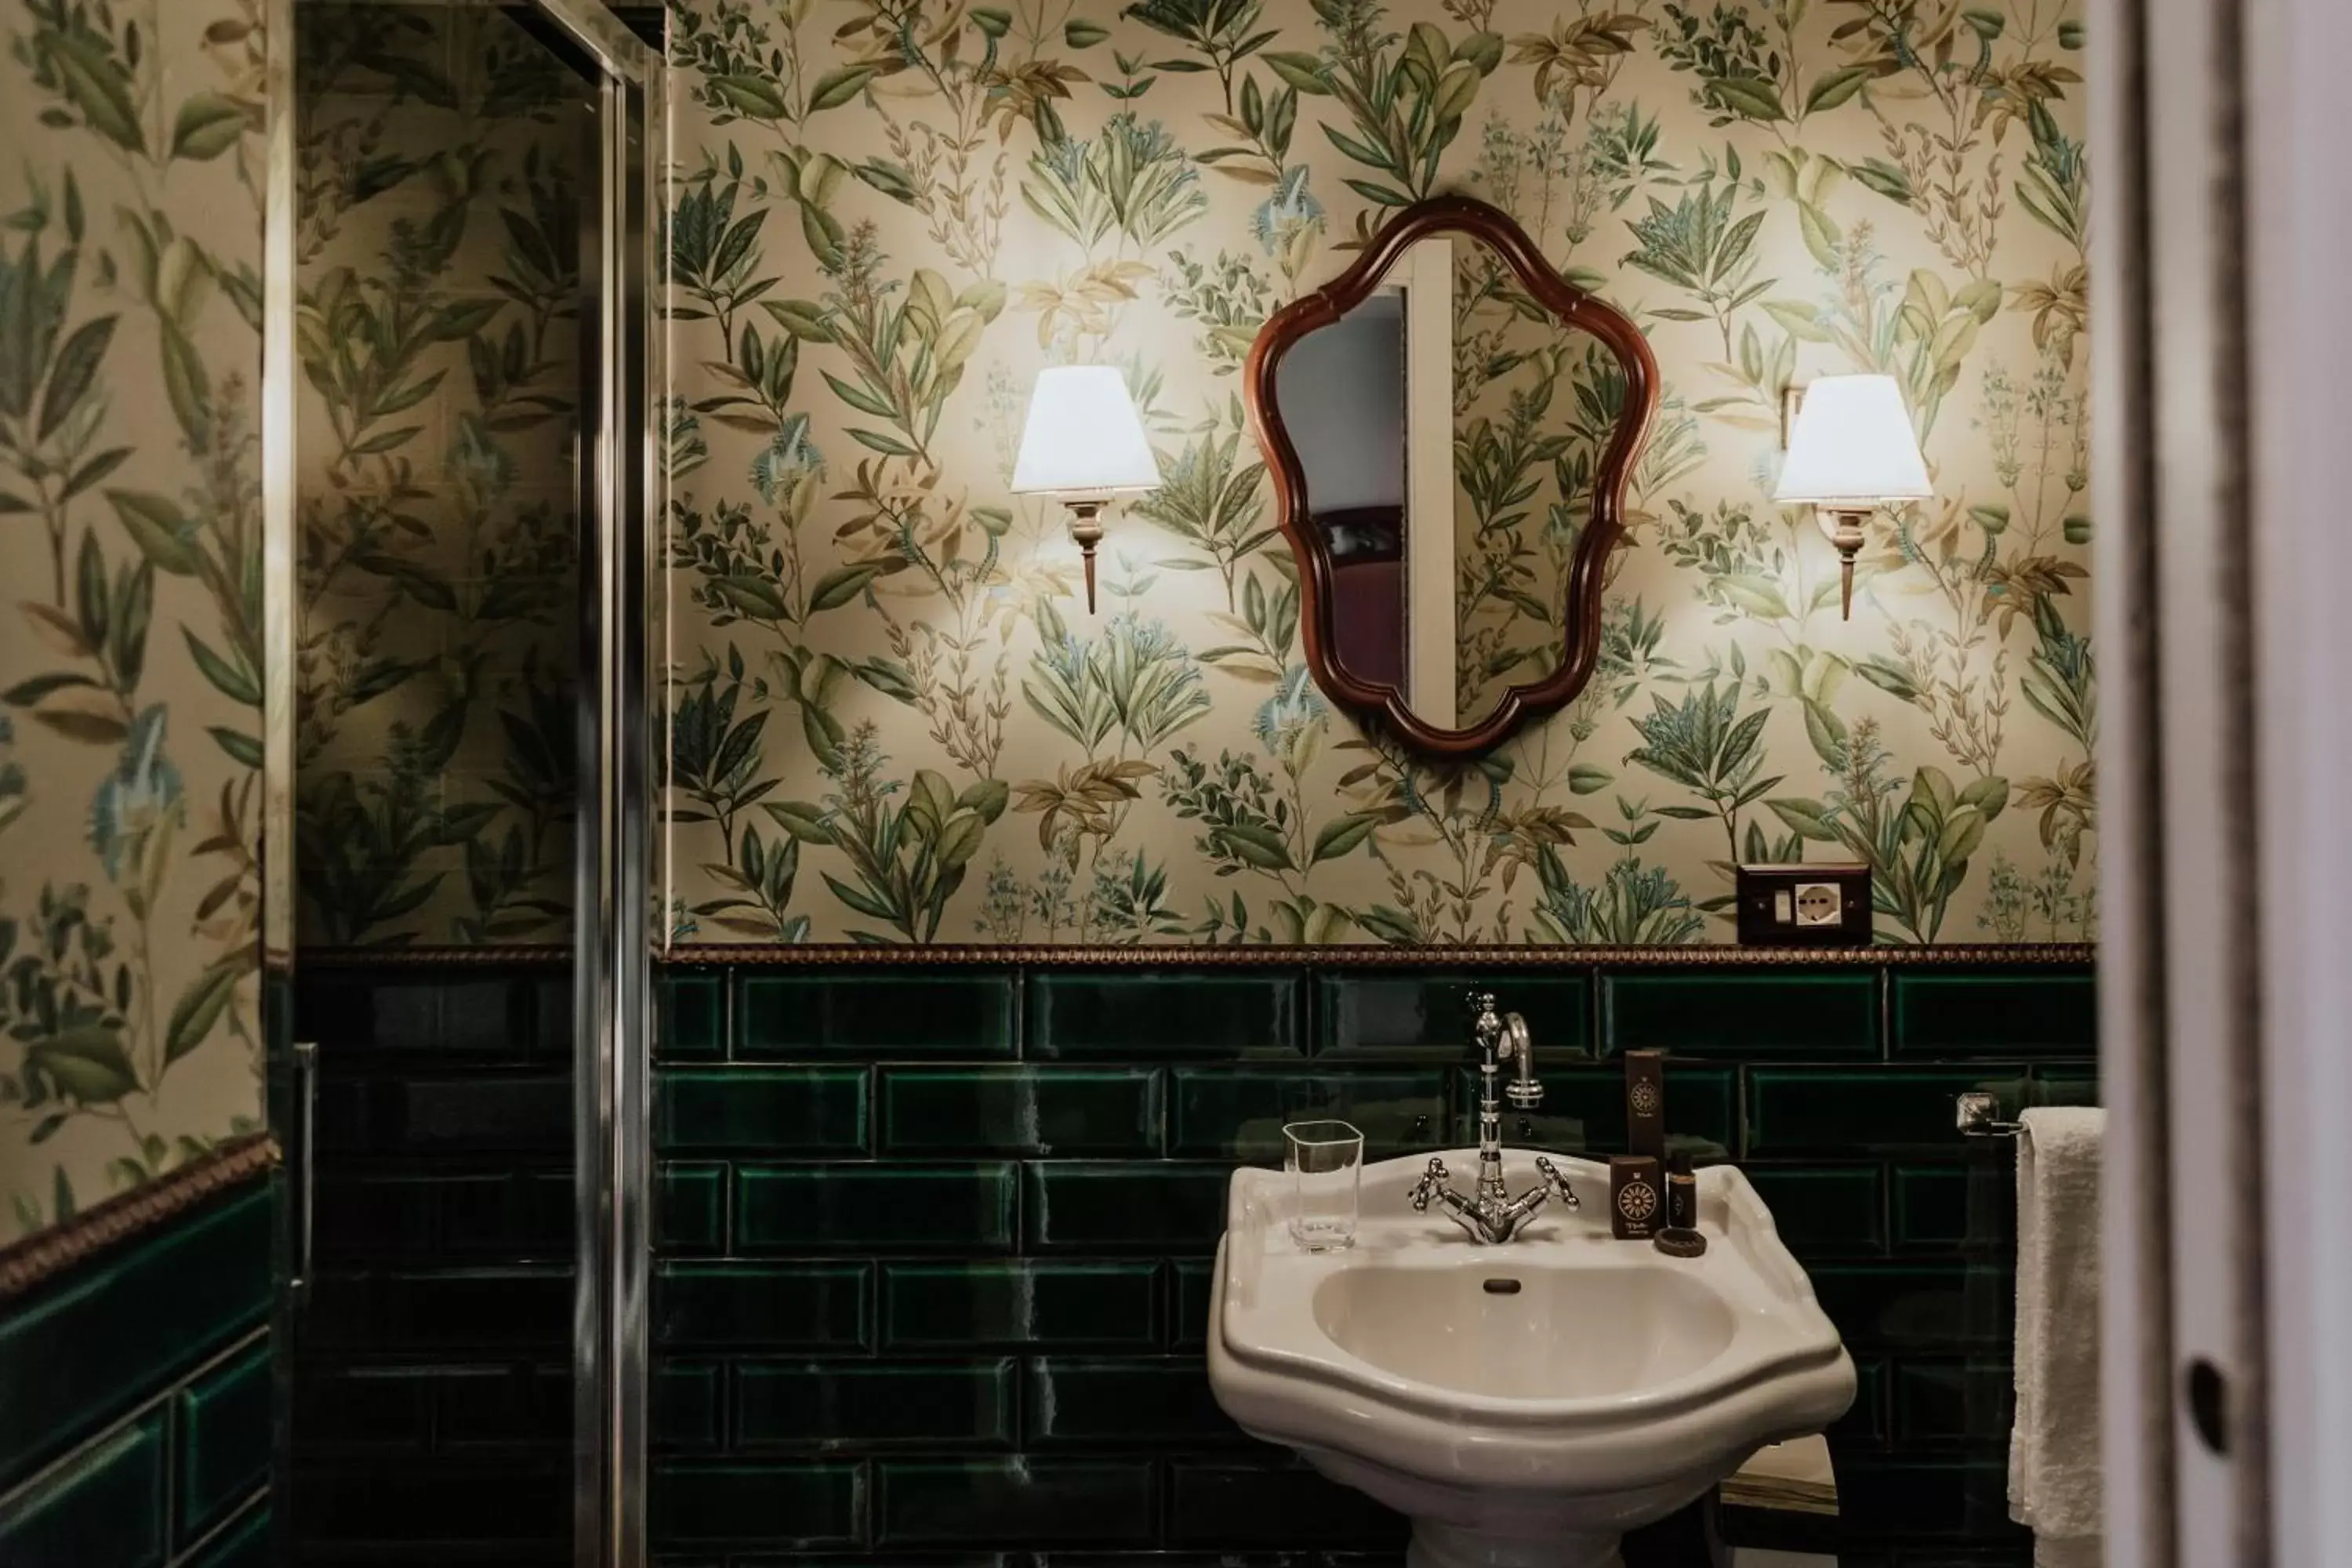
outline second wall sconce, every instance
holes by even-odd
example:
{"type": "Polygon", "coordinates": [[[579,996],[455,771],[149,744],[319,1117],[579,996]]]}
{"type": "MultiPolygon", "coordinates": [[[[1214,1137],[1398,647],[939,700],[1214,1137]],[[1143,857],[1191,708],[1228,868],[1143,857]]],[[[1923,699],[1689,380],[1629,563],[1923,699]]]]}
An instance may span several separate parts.
{"type": "Polygon", "coordinates": [[[1112,365],[1052,366],[1040,372],[1033,392],[1013,475],[1013,492],[1058,497],[1071,510],[1070,532],[1082,552],[1087,609],[1092,615],[1096,605],[1096,551],[1104,532],[1098,514],[1113,495],[1145,492],[1158,488],[1161,476],[1121,372],[1112,365]]]}
{"type": "Polygon", "coordinates": [[[1855,557],[1865,540],[1864,527],[1879,506],[1891,502],[1927,499],[1932,494],[1917,438],[1895,379],[1882,374],[1820,377],[1804,387],[1793,421],[1788,423],[1787,453],[1772,499],[1777,502],[1814,504],[1821,527],[1841,556],[1842,619],[1850,619],[1855,557]]]}

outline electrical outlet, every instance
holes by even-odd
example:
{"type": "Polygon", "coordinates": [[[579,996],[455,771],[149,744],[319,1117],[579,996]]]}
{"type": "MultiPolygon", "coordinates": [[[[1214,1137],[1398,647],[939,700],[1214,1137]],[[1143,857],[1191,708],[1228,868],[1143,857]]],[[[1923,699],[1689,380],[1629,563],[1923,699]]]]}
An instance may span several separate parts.
{"type": "Polygon", "coordinates": [[[1872,940],[1870,869],[1865,865],[1794,864],[1790,865],[1743,865],[1737,868],[1736,912],[1738,941],[1749,945],[1818,946],[1868,945],[1872,940]]]}
{"type": "Polygon", "coordinates": [[[1843,917],[1843,901],[1838,885],[1827,882],[1799,883],[1794,889],[1794,924],[1801,928],[1814,928],[1837,925],[1843,917]]]}

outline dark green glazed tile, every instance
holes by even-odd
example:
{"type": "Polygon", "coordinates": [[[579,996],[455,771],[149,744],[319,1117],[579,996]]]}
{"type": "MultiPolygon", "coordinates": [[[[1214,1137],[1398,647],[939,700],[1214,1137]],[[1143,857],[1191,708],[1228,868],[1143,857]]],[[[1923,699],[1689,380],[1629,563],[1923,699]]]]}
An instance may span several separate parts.
{"type": "Polygon", "coordinates": [[[1181,1351],[1203,1347],[1213,1310],[1213,1258],[1178,1259],[1169,1265],[1170,1320],[1172,1331],[1171,1346],[1181,1351]]]}
{"type": "Polygon", "coordinates": [[[267,1505],[256,1508],[230,1526],[195,1555],[187,1560],[187,1568],[270,1568],[271,1552],[270,1513],[267,1505]]]}
{"type": "Polygon", "coordinates": [[[271,1298],[271,1198],[267,1183],[256,1182],[12,1302],[0,1323],[0,1490],[141,1402],[266,1320],[271,1298]],[[155,1310],[158,1300],[173,1303],[169,1313],[155,1310]]]}
{"type": "Polygon", "coordinates": [[[1957,1156],[1970,1147],[1954,1122],[1957,1095],[1979,1089],[1996,1093],[2006,1110],[2015,1110],[2025,1090],[2021,1072],[1990,1066],[1967,1069],[1883,1068],[1871,1070],[1753,1068],[1748,1071],[1747,1150],[1748,1157],[1852,1156],[1867,1153],[1935,1151],[1957,1156]]]}
{"type": "Polygon", "coordinates": [[[88,1447],[0,1508],[0,1563],[32,1568],[159,1568],[168,1560],[165,1417],[158,1410],[123,1426],[88,1447]]]}
{"type": "Polygon", "coordinates": [[[395,1170],[339,1174],[337,1159],[327,1159],[316,1183],[316,1249],[323,1261],[457,1260],[454,1255],[470,1253],[503,1258],[566,1252],[573,1246],[573,1184],[570,1171],[552,1167],[544,1157],[474,1155],[458,1169],[437,1163],[403,1162],[395,1170]]]}
{"type": "Polygon", "coordinates": [[[1203,1552],[1080,1550],[1034,1554],[1029,1559],[1034,1568],[1399,1568],[1395,1562],[1360,1558],[1347,1553],[1310,1554],[1274,1552],[1234,1553],[1203,1552]]]}
{"type": "Polygon", "coordinates": [[[441,1191],[440,1247],[450,1255],[472,1253],[505,1257],[567,1255],[574,1246],[574,1182],[570,1169],[517,1169],[447,1184],[441,1191]]]}
{"type": "Polygon", "coordinates": [[[1882,1254],[1886,1248],[1886,1224],[1880,1168],[1876,1165],[1839,1167],[1781,1167],[1750,1164],[1742,1169],[1769,1209],[1782,1241],[1801,1259],[1882,1254]]]}
{"type": "Polygon", "coordinates": [[[657,971],[656,987],[658,999],[656,1047],[656,1062],[723,1057],[726,1047],[726,984],[723,974],[657,971]]]}
{"type": "Polygon", "coordinates": [[[1875,1058],[1880,1055],[1878,974],[1865,971],[1785,974],[1727,974],[1684,972],[1604,973],[1601,1009],[1605,1049],[1613,1053],[1633,1048],[1656,1048],[1685,1056],[1800,1059],[1875,1058]]]}
{"type": "Polygon", "coordinates": [[[656,1267],[654,1293],[653,1339],[661,1348],[745,1348],[847,1352],[867,1350],[871,1268],[864,1263],[757,1264],[750,1263],[680,1264],[656,1267]]]}
{"type": "Polygon", "coordinates": [[[418,1270],[397,1269],[323,1273],[315,1280],[306,1322],[306,1336],[318,1347],[381,1348],[390,1345],[442,1350],[473,1347],[500,1350],[568,1343],[573,1295],[568,1267],[547,1265],[418,1270]]]}
{"type": "Polygon", "coordinates": [[[2015,1180],[2006,1142],[1986,1156],[1965,1163],[1898,1166],[1894,1173],[1893,1205],[1895,1240],[1898,1249],[1908,1252],[1957,1251],[1999,1255],[2014,1247],[2015,1180]]]}
{"type": "Polygon", "coordinates": [[[893,972],[861,971],[854,973],[744,973],[737,979],[735,1055],[740,1059],[839,1053],[885,1057],[919,1056],[972,1058],[1008,1058],[1014,1054],[1016,1022],[1014,980],[1010,973],[944,974],[911,967],[893,972]]]}
{"type": "MultiPolygon", "coordinates": [[[[1528,1112],[1504,1102],[1503,1135],[1507,1144],[1601,1157],[1627,1151],[1624,1076],[1621,1065],[1543,1067],[1538,1058],[1538,1076],[1546,1092],[1538,1107],[1528,1112]]],[[[1667,1142],[1670,1152],[1688,1152],[1701,1163],[1730,1157],[1738,1149],[1738,1070],[1730,1068],[1670,1060],[1664,1065],[1667,1142]]],[[[1473,1066],[1455,1070],[1453,1147],[1475,1145],[1482,1074],[1473,1066]]]]}
{"type": "Polygon", "coordinates": [[[316,1178],[314,1234],[318,1258],[329,1261],[431,1258],[444,1252],[444,1208],[452,1205],[480,1219],[495,1212],[497,1224],[504,1224],[509,1181],[498,1173],[474,1173],[442,1174],[399,1173],[343,1175],[329,1170],[316,1178]]]}
{"type": "Polygon", "coordinates": [[[497,1364],[448,1368],[436,1378],[434,1393],[436,1446],[444,1454],[538,1451],[554,1456],[570,1452],[573,1391],[567,1365],[547,1363],[536,1365],[497,1364]]]}
{"type": "Polygon", "coordinates": [[[1161,1076],[1157,1069],[1139,1068],[1077,1068],[1005,1067],[961,1068],[883,1068],[879,1093],[885,1152],[900,1155],[977,1154],[1157,1156],[1161,1140],[1161,1076]]]}
{"type": "Polygon", "coordinates": [[[1995,1057],[2093,1057],[2096,1050],[2096,984],[2089,973],[1998,970],[1959,973],[1896,973],[1891,976],[1895,1056],[1914,1058],[1995,1057]]]}
{"type": "Polygon", "coordinates": [[[330,1058],[341,1048],[443,1053],[519,1059],[529,1056],[538,1024],[532,983],[527,978],[492,974],[457,978],[404,974],[397,978],[320,974],[303,978],[297,986],[297,1037],[318,1039],[330,1058]]]}
{"type": "Polygon", "coordinates": [[[552,967],[552,973],[541,973],[533,984],[533,1044],[539,1059],[570,1064],[576,1057],[577,1039],[574,1026],[574,980],[568,957],[552,967]]]}
{"type": "Polygon", "coordinates": [[[2014,1413],[2013,1369],[2007,1360],[1990,1358],[1961,1360],[1906,1358],[1895,1364],[1894,1388],[1894,1432],[1899,1442],[1930,1444],[1959,1442],[1990,1446],[2008,1444],[2014,1413]]]}
{"type": "Polygon", "coordinates": [[[1040,1357],[1028,1365],[1024,1441],[1029,1446],[1142,1445],[1183,1447],[1240,1438],[1240,1431],[1217,1405],[1209,1385],[1205,1363],[1197,1356],[1142,1359],[1040,1357]]]}
{"type": "Polygon", "coordinates": [[[893,1352],[975,1348],[1066,1347],[1151,1349],[1160,1342],[1161,1320],[1157,1266],[1151,1263],[1049,1263],[1026,1259],[962,1264],[884,1264],[881,1291],[881,1334],[883,1348],[893,1352]]]}
{"type": "Polygon", "coordinates": [[[663,1544],[730,1540],[767,1549],[807,1549],[859,1545],[864,1541],[866,1504],[864,1468],[854,1464],[774,1464],[714,1463],[679,1459],[656,1463],[649,1483],[649,1535],[663,1544]]]}
{"type": "Polygon", "coordinates": [[[347,1154],[473,1154],[512,1152],[561,1152],[572,1148],[573,1101],[570,1076],[549,1072],[481,1072],[464,1075],[338,1078],[331,1063],[322,1078],[318,1111],[320,1159],[347,1154]]]}
{"type": "Polygon", "coordinates": [[[1049,971],[1030,975],[1026,992],[1026,1055],[1040,1058],[1265,1058],[1304,1054],[1304,975],[1293,971],[1242,974],[1186,973],[1173,970],[1143,974],[1049,971]]]}
{"type": "Polygon", "coordinates": [[[784,1447],[836,1449],[919,1446],[950,1447],[1008,1447],[1014,1434],[1014,1361],[1008,1356],[974,1363],[868,1364],[739,1363],[735,1369],[732,1432],[740,1448],[784,1447]]]}
{"type": "MultiPolygon", "coordinates": [[[[1942,1537],[1989,1546],[2029,1541],[2026,1531],[2008,1520],[2006,1459],[1856,1455],[1837,1461],[1843,1540],[1855,1543],[1875,1540],[1915,1541],[1942,1537]]],[[[1907,1564],[1927,1560],[1906,1552],[1902,1561],[1907,1564]]]]}
{"type": "Polygon", "coordinates": [[[530,1168],[530,1160],[496,1161],[475,1156],[466,1163],[503,1165],[501,1169],[458,1169],[405,1162],[398,1171],[339,1175],[332,1158],[316,1180],[316,1256],[324,1262],[457,1261],[461,1253],[499,1258],[565,1252],[572,1247],[573,1184],[569,1171],[530,1168]]]}
{"type": "Polygon", "coordinates": [[[561,1451],[539,1458],[504,1459],[469,1453],[397,1466],[348,1459],[319,1462],[297,1450],[291,1495],[305,1562],[436,1564],[465,1550],[475,1563],[540,1563],[551,1551],[560,1556],[569,1539],[572,1498],[571,1458],[561,1451]]]}
{"type": "Polygon", "coordinates": [[[1591,983],[1585,973],[1476,973],[1465,971],[1432,974],[1326,973],[1316,976],[1318,1054],[1454,1062],[1474,1055],[1467,996],[1472,990],[1493,992],[1499,1010],[1521,1014],[1536,1044],[1538,1061],[1566,1061],[1591,1052],[1591,983]]]}
{"type": "Polygon", "coordinates": [[[1405,1520],[1362,1495],[1270,1451],[1262,1460],[1179,1459],[1171,1464],[1168,1542],[1171,1546],[1218,1549],[1249,1549],[1272,1547],[1393,1549],[1402,1547],[1409,1531],[1405,1520]]]}
{"type": "Polygon", "coordinates": [[[1827,1429],[1834,1451],[1848,1444],[1884,1445],[1892,1433],[1889,1405],[1890,1360],[1882,1356],[1864,1354],[1853,1356],[1856,1375],[1855,1399],[1843,1415],[1827,1429]]]}
{"type": "Polygon", "coordinates": [[[184,1548],[228,1517],[268,1480],[273,1419],[270,1346],[263,1335],[247,1350],[184,1386],[176,1397],[179,1543],[184,1548]]]}
{"type": "Polygon", "coordinates": [[[1116,1461],[1021,1458],[950,1462],[884,1462],[878,1465],[876,1544],[887,1548],[1002,1544],[1027,1548],[1055,1545],[1150,1546],[1158,1542],[1154,1468],[1148,1459],[1116,1461]]]}
{"type": "Polygon", "coordinates": [[[1808,1270],[1819,1302],[1850,1348],[1946,1353],[1979,1348],[2005,1349],[2012,1336],[2015,1282],[2011,1269],[1989,1265],[1833,1264],[1811,1266],[1808,1270]]]}
{"type": "Polygon", "coordinates": [[[657,1358],[650,1381],[650,1428],[653,1446],[658,1450],[700,1450],[717,1448],[723,1439],[721,1390],[725,1378],[724,1367],[714,1363],[688,1363],[657,1358]]]}
{"type": "Polygon", "coordinates": [[[1024,1235],[1032,1250],[1212,1249],[1223,1230],[1226,1191],[1232,1173],[1229,1166],[1043,1162],[1029,1164],[1023,1185],[1025,1205],[1024,1235]]]}
{"type": "Polygon", "coordinates": [[[688,1164],[663,1160],[656,1168],[656,1247],[665,1251],[714,1251],[724,1246],[729,1170],[719,1164],[688,1164]]]}
{"type": "Polygon", "coordinates": [[[2101,1103],[2097,1068],[2095,1062],[2035,1067],[2027,1103],[2038,1105],[2094,1106],[2101,1103]]]}
{"type": "Polygon", "coordinates": [[[1170,1153],[1180,1156],[1219,1157],[1240,1163],[1279,1163],[1285,1152],[1282,1129],[1286,1122],[1335,1118],[1353,1124],[1365,1135],[1367,1161],[1402,1152],[1442,1146],[1447,1128],[1444,1070],[1326,1072],[1215,1067],[1174,1068],[1170,1153]]]}
{"type": "Polygon", "coordinates": [[[324,1453],[395,1454],[423,1452],[429,1441],[433,1369],[406,1366],[362,1366],[305,1363],[301,1368],[293,1393],[293,1424],[306,1449],[324,1453]]]}
{"type": "Polygon", "coordinates": [[[672,1069],[657,1074],[655,1089],[655,1148],[666,1155],[722,1151],[751,1151],[768,1158],[861,1155],[868,1152],[868,1075],[863,1068],[749,1068],[672,1069]]]}
{"type": "Polygon", "coordinates": [[[1005,1162],[957,1166],[739,1167],[735,1172],[734,1247],[739,1253],[822,1248],[953,1248],[980,1253],[1009,1249],[1015,1239],[1017,1168],[1005,1162]]]}

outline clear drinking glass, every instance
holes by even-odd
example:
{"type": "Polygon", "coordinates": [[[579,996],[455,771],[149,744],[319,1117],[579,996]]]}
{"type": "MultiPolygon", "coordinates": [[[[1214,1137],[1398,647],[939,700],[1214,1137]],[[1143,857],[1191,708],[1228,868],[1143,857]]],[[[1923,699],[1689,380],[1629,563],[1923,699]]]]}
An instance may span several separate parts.
{"type": "Polygon", "coordinates": [[[1312,1252],[1352,1247],[1357,1226],[1363,1136],[1357,1128],[1341,1121],[1313,1121],[1285,1125],[1286,1168],[1292,1179],[1294,1203],[1289,1230],[1299,1246],[1312,1252]]]}

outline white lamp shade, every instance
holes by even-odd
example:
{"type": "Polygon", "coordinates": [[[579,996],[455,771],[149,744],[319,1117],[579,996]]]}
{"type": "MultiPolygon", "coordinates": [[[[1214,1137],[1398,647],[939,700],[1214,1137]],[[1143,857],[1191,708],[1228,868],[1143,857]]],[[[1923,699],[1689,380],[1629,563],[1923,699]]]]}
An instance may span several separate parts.
{"type": "Polygon", "coordinates": [[[1110,365],[1050,367],[1040,372],[1032,395],[1013,476],[1013,491],[1087,498],[1152,489],[1161,482],[1158,467],[1120,370],[1110,365]]]}
{"type": "Polygon", "coordinates": [[[1777,502],[1864,503],[1928,498],[1931,492],[1921,450],[1895,378],[1881,374],[1821,377],[1806,387],[1790,435],[1789,447],[1773,498],[1777,502]]]}

